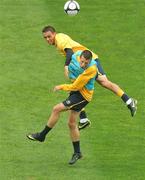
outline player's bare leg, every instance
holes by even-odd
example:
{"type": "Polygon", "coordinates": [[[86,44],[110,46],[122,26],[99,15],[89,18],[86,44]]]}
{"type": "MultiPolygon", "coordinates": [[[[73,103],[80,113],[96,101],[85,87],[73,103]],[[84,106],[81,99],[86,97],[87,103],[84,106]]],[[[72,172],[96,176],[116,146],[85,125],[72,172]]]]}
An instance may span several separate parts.
{"type": "Polygon", "coordinates": [[[61,104],[56,104],[58,105],[54,106],[51,114],[48,120],[48,122],[44,129],[40,132],[39,133],[29,134],[27,136],[30,140],[43,142],[44,141],[46,136],[50,130],[54,127],[58,120],[61,112],[66,110],[66,107],[62,104],[64,103],[59,103],[61,104]]]}
{"type": "Polygon", "coordinates": [[[113,93],[117,94],[120,89],[120,88],[117,84],[113,83],[107,79],[109,78],[106,77],[106,75],[99,75],[97,78],[97,82],[102,86],[107,89],[111,90],[113,93]]]}
{"type": "Polygon", "coordinates": [[[69,164],[71,164],[71,165],[75,163],[76,161],[82,157],[82,155],[80,149],[80,133],[78,128],[77,123],[76,121],[79,114],[78,112],[71,110],[70,113],[68,125],[70,130],[70,135],[72,142],[74,150],[74,152],[70,161],[69,160],[69,164]]]}
{"type": "Polygon", "coordinates": [[[66,111],[67,109],[64,105],[63,103],[61,103],[57,104],[56,106],[54,106],[51,114],[48,120],[47,125],[49,127],[53,128],[57,122],[59,118],[60,114],[62,111],[66,111]]]}
{"type": "Polygon", "coordinates": [[[131,113],[131,116],[134,116],[136,114],[137,108],[137,100],[134,99],[129,97],[127,94],[125,94],[123,90],[116,84],[108,80],[109,79],[105,76],[107,75],[99,75],[96,80],[97,80],[98,83],[103,87],[110,90],[118,96],[122,98],[121,99],[127,104],[127,106],[129,109],[131,113]]]}

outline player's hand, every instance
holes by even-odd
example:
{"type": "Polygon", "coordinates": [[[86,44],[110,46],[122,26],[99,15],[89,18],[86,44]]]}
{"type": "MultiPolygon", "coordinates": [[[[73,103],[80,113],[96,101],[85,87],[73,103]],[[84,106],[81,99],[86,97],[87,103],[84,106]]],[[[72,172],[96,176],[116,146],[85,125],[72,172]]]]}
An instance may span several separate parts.
{"type": "Polygon", "coordinates": [[[55,86],[53,91],[55,92],[62,89],[61,88],[60,86],[59,86],[55,86]]]}
{"type": "Polygon", "coordinates": [[[69,76],[68,74],[69,74],[68,70],[68,66],[65,66],[64,69],[64,73],[66,78],[67,78],[68,80],[69,76]]]}

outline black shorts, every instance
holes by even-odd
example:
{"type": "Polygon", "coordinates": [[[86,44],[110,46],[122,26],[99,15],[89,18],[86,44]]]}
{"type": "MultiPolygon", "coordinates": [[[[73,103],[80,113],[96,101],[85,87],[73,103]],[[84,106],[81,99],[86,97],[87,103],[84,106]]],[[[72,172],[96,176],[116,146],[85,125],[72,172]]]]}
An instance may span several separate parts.
{"type": "Polygon", "coordinates": [[[66,107],[71,110],[73,110],[77,112],[80,112],[89,102],[83,97],[79,91],[72,91],[74,92],[70,92],[70,94],[68,98],[64,101],[62,102],[64,105],[66,107]]]}
{"type": "Polygon", "coordinates": [[[106,74],[103,69],[102,67],[99,59],[95,59],[95,60],[97,63],[98,72],[96,78],[97,79],[99,75],[102,76],[100,75],[105,75],[106,74]]]}

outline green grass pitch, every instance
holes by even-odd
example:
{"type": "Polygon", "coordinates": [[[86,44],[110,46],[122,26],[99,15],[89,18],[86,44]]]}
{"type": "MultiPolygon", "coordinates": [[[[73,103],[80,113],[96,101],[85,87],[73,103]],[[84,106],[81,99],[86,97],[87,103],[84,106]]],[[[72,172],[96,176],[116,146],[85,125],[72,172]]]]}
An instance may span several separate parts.
{"type": "Polygon", "coordinates": [[[3,180],[96,180],[145,180],[145,85],[144,81],[145,77],[145,28],[144,24],[145,14],[145,4],[144,0],[78,0],[81,8],[80,12],[77,16],[71,17],[67,16],[63,11],[64,0],[0,0],[0,108],[0,179],[3,180]],[[63,66],[64,58],[58,53],[54,47],[49,47],[42,37],[41,30],[44,26],[49,24],[55,26],[58,32],[63,32],[70,35],[74,39],[83,44],[98,54],[105,71],[110,79],[120,85],[131,97],[135,97],[138,101],[138,112],[133,119],[128,110],[120,99],[112,93],[102,88],[96,82],[96,88],[93,101],[88,105],[87,110],[89,118],[92,122],[92,126],[81,132],[81,146],[84,157],[73,166],[69,166],[68,161],[73,153],[72,145],[69,138],[69,131],[67,125],[67,113],[62,114],[58,123],[49,135],[44,143],[31,142],[26,139],[26,134],[30,132],[35,132],[41,130],[45,125],[50,114],[52,107],[63,100],[68,95],[64,92],[53,93],[52,90],[55,85],[66,82],[63,72],[63,66]]]}

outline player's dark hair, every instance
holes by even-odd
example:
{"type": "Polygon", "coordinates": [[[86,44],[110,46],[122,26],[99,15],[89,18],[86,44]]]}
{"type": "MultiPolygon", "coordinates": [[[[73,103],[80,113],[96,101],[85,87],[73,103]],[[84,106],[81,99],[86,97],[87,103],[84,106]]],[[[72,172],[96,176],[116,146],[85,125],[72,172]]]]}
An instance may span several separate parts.
{"type": "Polygon", "coordinates": [[[47,25],[49,26],[45,26],[42,30],[42,33],[48,32],[49,31],[53,33],[56,32],[55,28],[51,26],[47,25]]]}
{"type": "Polygon", "coordinates": [[[90,60],[92,59],[92,53],[88,50],[84,50],[81,54],[80,56],[83,56],[85,59],[90,60]]]}

